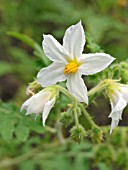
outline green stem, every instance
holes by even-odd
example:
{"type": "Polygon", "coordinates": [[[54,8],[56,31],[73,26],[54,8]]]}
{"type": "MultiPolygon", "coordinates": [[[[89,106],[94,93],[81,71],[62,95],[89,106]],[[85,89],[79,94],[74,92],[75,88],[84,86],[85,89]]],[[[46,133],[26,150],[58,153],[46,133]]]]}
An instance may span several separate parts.
{"type": "Polygon", "coordinates": [[[72,104],[71,108],[68,109],[67,112],[69,115],[71,113],[73,109],[73,105],[72,104]]]}
{"type": "Polygon", "coordinates": [[[54,85],[54,87],[55,87],[61,92],[71,99],[72,101],[73,99],[73,102],[74,114],[76,126],[79,126],[79,123],[77,113],[77,99],[70,93],[69,92],[69,91],[64,88],[63,87],[58,85],[54,85]]]}
{"type": "Polygon", "coordinates": [[[71,100],[76,101],[76,99],[72,94],[67,91],[69,90],[67,90],[61,86],[57,85],[53,85],[53,87],[57,88],[58,90],[70,98],[71,100]]]}
{"type": "Polygon", "coordinates": [[[77,102],[75,100],[74,105],[74,113],[75,121],[77,128],[79,125],[79,123],[77,113],[77,102]]]}
{"type": "Polygon", "coordinates": [[[65,140],[62,133],[62,124],[59,122],[57,122],[56,125],[57,137],[60,144],[64,144],[65,142],[65,140]]]}
{"type": "Polygon", "coordinates": [[[105,83],[106,80],[102,82],[95,87],[91,89],[88,93],[88,97],[102,90],[107,86],[108,86],[108,83],[105,83]]]}
{"type": "Polygon", "coordinates": [[[102,90],[108,86],[110,84],[114,82],[117,82],[121,80],[106,79],[105,80],[101,82],[95,87],[91,89],[88,93],[88,97],[102,90]]]}
{"type": "Polygon", "coordinates": [[[45,126],[45,129],[49,132],[55,134],[56,133],[56,129],[52,128],[48,126],[45,126]]]}
{"type": "Polygon", "coordinates": [[[97,128],[97,126],[92,119],[88,113],[85,109],[83,105],[81,104],[79,104],[80,107],[84,115],[91,126],[93,128],[97,128]]]}

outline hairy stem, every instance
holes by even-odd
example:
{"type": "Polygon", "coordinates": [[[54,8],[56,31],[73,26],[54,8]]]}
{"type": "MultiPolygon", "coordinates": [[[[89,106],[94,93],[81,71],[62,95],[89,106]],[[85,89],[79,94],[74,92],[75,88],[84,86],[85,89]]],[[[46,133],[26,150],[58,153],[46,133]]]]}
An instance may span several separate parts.
{"type": "Polygon", "coordinates": [[[57,89],[71,99],[71,100],[76,101],[76,98],[66,89],[61,86],[57,85],[53,85],[53,87],[57,88],[57,89]]]}
{"type": "Polygon", "coordinates": [[[103,81],[93,88],[88,92],[88,97],[89,97],[98,92],[102,90],[106,87],[107,87],[110,82],[110,80],[105,80],[103,81]]]}
{"type": "Polygon", "coordinates": [[[80,107],[84,115],[91,126],[92,128],[96,128],[97,126],[92,119],[82,104],[79,104],[80,107]]]}
{"type": "Polygon", "coordinates": [[[71,99],[73,102],[74,114],[76,126],[79,126],[79,123],[77,113],[77,99],[70,93],[68,93],[70,92],[61,86],[55,85],[53,86],[55,87],[61,92],[71,99]]]}
{"type": "Polygon", "coordinates": [[[75,100],[74,105],[74,113],[75,121],[77,128],[79,125],[79,123],[77,113],[77,102],[75,100]]]}
{"type": "Polygon", "coordinates": [[[59,122],[57,122],[56,125],[57,137],[60,144],[64,144],[65,142],[65,140],[62,133],[62,124],[59,122]]]}

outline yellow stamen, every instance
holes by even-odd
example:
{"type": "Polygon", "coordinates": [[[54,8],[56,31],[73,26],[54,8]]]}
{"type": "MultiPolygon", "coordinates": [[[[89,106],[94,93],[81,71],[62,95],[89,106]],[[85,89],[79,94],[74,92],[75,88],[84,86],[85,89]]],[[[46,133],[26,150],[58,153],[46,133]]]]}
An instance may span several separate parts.
{"type": "Polygon", "coordinates": [[[66,66],[64,70],[64,74],[66,74],[75,73],[78,69],[78,63],[75,61],[71,61],[73,62],[69,62],[66,66]]]}

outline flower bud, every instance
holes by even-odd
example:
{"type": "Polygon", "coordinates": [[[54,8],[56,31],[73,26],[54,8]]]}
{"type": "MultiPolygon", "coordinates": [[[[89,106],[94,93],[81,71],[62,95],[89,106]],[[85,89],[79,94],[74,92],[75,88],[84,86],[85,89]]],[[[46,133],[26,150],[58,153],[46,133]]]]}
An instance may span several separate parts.
{"type": "Polygon", "coordinates": [[[126,62],[121,62],[120,64],[121,68],[127,69],[128,67],[128,63],[126,62]]]}
{"type": "Polygon", "coordinates": [[[37,81],[36,80],[30,83],[29,84],[27,88],[26,89],[26,94],[31,96],[35,94],[34,93],[40,89],[41,89],[41,85],[37,84],[37,81]]]}
{"type": "Polygon", "coordinates": [[[121,69],[121,79],[122,83],[127,83],[128,81],[128,69],[121,69]]]}
{"type": "Polygon", "coordinates": [[[73,122],[73,118],[72,118],[71,114],[70,114],[67,112],[62,112],[61,115],[60,120],[64,125],[64,126],[68,127],[67,126],[73,122]]]}
{"type": "Polygon", "coordinates": [[[127,83],[128,81],[128,63],[126,62],[121,62],[120,65],[120,72],[121,82],[123,83],[127,83]]]}
{"type": "Polygon", "coordinates": [[[90,136],[93,142],[96,143],[101,143],[99,142],[103,141],[103,134],[102,130],[97,127],[98,128],[93,128],[91,131],[91,132],[90,136]]]}
{"type": "Polygon", "coordinates": [[[72,127],[72,129],[70,131],[72,140],[73,140],[79,143],[83,140],[83,138],[86,134],[85,129],[80,125],[72,127]]]}

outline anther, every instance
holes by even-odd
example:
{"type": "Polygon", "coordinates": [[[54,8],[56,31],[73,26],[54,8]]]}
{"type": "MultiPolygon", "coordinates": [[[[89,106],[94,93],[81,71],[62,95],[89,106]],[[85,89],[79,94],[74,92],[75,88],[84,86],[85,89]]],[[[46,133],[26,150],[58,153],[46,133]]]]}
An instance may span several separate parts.
{"type": "Polygon", "coordinates": [[[64,70],[64,74],[67,74],[74,73],[78,70],[78,66],[76,62],[74,60],[73,62],[69,62],[66,66],[64,70]]]}

